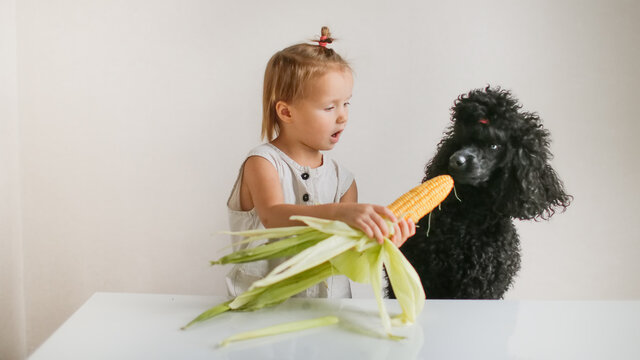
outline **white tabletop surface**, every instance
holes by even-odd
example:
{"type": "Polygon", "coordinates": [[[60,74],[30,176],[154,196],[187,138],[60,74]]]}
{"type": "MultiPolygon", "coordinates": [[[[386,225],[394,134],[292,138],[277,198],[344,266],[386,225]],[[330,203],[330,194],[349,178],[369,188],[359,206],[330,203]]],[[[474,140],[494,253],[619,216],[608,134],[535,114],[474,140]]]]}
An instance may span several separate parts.
{"type": "MultiPolygon", "coordinates": [[[[394,341],[376,337],[382,330],[375,299],[291,299],[277,306],[253,312],[226,313],[184,331],[179,329],[204,310],[223,301],[224,297],[144,294],[96,293],[43,344],[32,354],[31,359],[343,359],[578,359],[640,359],[640,301],[613,302],[479,301],[444,301],[428,300],[417,324],[403,328],[394,328],[394,334],[407,336],[405,340],[394,341]],[[286,334],[234,343],[224,347],[216,346],[221,340],[236,333],[290,321],[326,316],[337,315],[341,320],[339,325],[313,329],[294,334],[286,334]]],[[[399,308],[393,299],[385,303],[392,314],[399,312],[399,308]]]]}

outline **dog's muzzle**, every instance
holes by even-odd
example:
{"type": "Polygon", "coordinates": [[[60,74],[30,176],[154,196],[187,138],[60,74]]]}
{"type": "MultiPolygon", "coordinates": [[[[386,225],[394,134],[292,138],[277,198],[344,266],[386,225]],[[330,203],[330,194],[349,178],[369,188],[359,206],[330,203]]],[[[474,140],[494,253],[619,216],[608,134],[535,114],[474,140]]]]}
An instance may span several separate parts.
{"type": "Polygon", "coordinates": [[[454,179],[455,182],[462,184],[476,185],[487,180],[488,176],[484,172],[479,165],[479,160],[473,150],[474,149],[463,149],[456,152],[450,157],[448,166],[450,174],[454,179]]]}
{"type": "Polygon", "coordinates": [[[475,156],[469,151],[461,150],[453,154],[449,159],[449,170],[459,174],[467,172],[471,166],[471,165],[474,160],[475,156]]]}

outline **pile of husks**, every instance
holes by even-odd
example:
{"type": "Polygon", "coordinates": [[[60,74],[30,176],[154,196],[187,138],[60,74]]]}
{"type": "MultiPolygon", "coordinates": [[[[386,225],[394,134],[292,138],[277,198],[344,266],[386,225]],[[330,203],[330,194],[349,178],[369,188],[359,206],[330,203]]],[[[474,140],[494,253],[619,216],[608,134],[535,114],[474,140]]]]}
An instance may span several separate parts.
{"type": "MultiPolygon", "coordinates": [[[[271,239],[266,244],[233,252],[211,264],[243,263],[285,257],[290,257],[271,271],[267,276],[253,283],[249,289],[235,298],[209,309],[191,321],[183,329],[227,311],[248,311],[278,304],[334,275],[345,275],[355,282],[370,284],[376,297],[383,327],[389,338],[398,339],[391,332],[391,326],[412,324],[424,307],[425,293],[418,274],[401,252],[388,238],[381,244],[370,238],[361,231],[353,228],[342,222],[309,217],[296,216],[292,218],[307,225],[301,226],[255,230],[233,233],[247,238],[242,243],[271,239]],[[383,264],[403,313],[390,319],[382,298],[383,264]]],[[[453,187],[453,180],[449,175],[442,175],[423,183],[397,199],[389,207],[397,217],[410,218],[415,222],[438,206],[448,195],[453,187]]],[[[236,335],[224,340],[222,344],[245,339],[299,330],[312,327],[334,324],[339,321],[334,315],[322,318],[278,325],[273,327],[236,335]]]]}

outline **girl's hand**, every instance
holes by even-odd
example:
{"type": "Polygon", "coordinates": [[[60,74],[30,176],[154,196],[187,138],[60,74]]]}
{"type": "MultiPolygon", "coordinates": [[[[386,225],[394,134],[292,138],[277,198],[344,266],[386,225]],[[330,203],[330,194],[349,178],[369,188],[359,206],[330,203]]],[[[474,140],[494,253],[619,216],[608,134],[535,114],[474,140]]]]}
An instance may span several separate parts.
{"type": "Polygon", "coordinates": [[[403,243],[411,236],[415,235],[416,231],[416,226],[412,219],[402,219],[399,221],[394,223],[394,229],[395,229],[393,237],[390,240],[398,247],[402,246],[403,243]]]}
{"type": "MultiPolygon", "coordinates": [[[[378,241],[381,245],[385,237],[389,237],[390,231],[384,217],[396,224],[397,219],[393,213],[386,207],[378,205],[351,203],[342,203],[337,207],[335,218],[363,231],[369,237],[378,241]]],[[[400,241],[404,242],[408,236],[404,235],[409,233],[410,229],[405,222],[405,232],[396,230],[396,233],[401,233],[404,237],[400,241]]],[[[414,232],[415,234],[415,225],[414,232]]]]}

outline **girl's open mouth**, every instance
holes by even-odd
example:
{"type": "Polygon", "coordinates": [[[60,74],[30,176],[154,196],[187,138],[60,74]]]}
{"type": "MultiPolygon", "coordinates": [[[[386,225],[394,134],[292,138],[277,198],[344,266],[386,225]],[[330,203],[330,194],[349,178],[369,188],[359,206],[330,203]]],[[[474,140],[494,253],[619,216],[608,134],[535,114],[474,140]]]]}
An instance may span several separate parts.
{"type": "Polygon", "coordinates": [[[334,143],[338,141],[341,134],[343,130],[339,130],[341,131],[336,132],[331,135],[331,139],[334,143]]]}

